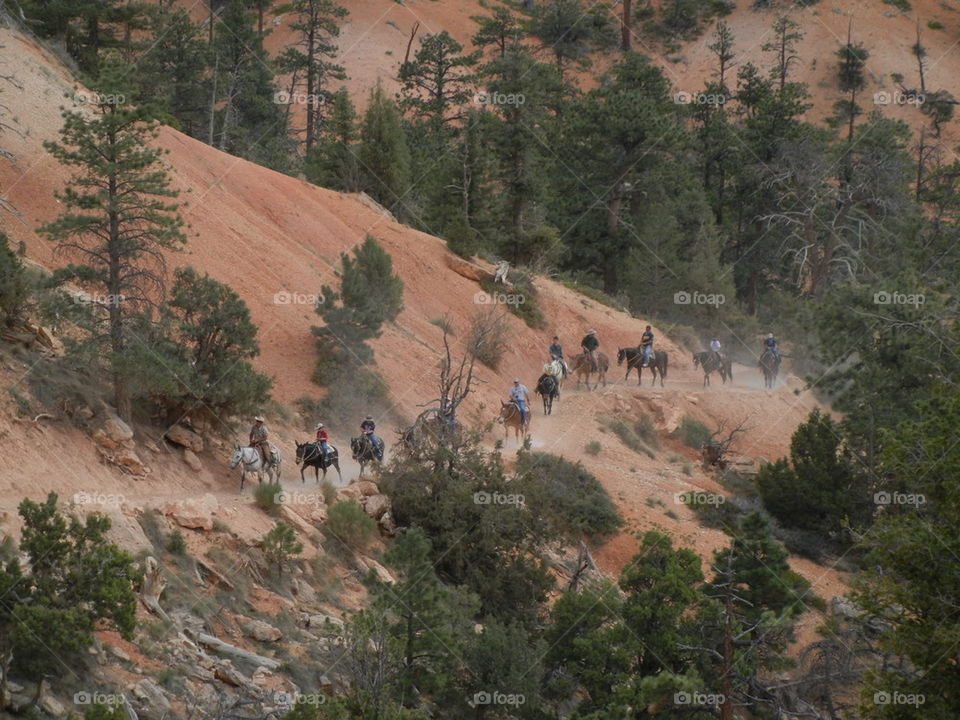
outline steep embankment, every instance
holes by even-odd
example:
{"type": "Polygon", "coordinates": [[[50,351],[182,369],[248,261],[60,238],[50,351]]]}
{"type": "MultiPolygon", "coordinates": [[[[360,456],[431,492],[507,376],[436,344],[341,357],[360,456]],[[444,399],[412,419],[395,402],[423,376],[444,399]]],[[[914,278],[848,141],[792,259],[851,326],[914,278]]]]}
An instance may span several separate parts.
{"type": "MultiPolygon", "coordinates": [[[[277,399],[284,403],[322,392],[309,380],[315,357],[309,328],[318,321],[310,300],[323,284],[336,284],[334,271],[339,255],[373,234],[389,252],[405,284],[404,311],[374,344],[378,367],[388,384],[397,415],[411,417],[420,403],[432,399],[442,334],[431,320],[447,313],[462,335],[471,317],[487,301],[476,282],[452,271],[443,241],[399,224],[363,199],[321,189],[224,154],[167,128],[159,135],[176,186],[183,191],[191,238],[185,252],[169,256],[171,265],[192,265],[235,288],[248,304],[260,330],[262,353],[255,364],[275,378],[277,399]]],[[[598,457],[585,459],[617,501],[634,530],[661,526],[705,556],[725,540],[720,532],[699,528],[686,508],[674,503],[673,494],[689,490],[718,491],[713,479],[695,468],[682,472],[683,461],[695,465],[695,452],[667,439],[654,459],[634,452],[598,426],[602,415],[636,418],[649,412],[662,432],[671,431],[685,414],[710,424],[745,422],[751,430],[734,449],[741,455],[771,458],[785,453],[792,430],[817,403],[793,378],[774,391],[762,391],[755,368],[737,368],[734,386],[702,390],[702,376],[692,369],[689,354],[656,329],[660,348],[670,353],[671,365],[666,390],[652,390],[624,382],[617,367],[610,371],[611,386],[591,394],[568,388],[551,418],[543,420],[538,407],[532,428],[535,447],[581,459],[585,443],[596,438],[604,446],[598,457]],[[674,509],[677,519],[665,515],[665,509],[674,509]]],[[[14,420],[12,398],[1,398],[0,435],[13,462],[0,473],[0,510],[11,513],[22,496],[40,497],[48,491],[123,494],[130,508],[210,491],[227,506],[249,508],[248,498],[237,498],[237,479],[225,469],[226,449],[222,444],[203,454],[201,471],[192,470],[158,441],[162,429],[140,430],[151,474],[137,483],[102,462],[85,435],[57,420],[37,424],[14,420]]],[[[52,268],[64,262],[34,230],[57,214],[59,205],[52,195],[69,177],[42,149],[42,140],[54,138],[59,125],[56,109],[72,82],[52,57],[30,41],[5,29],[0,36],[0,61],[15,71],[20,87],[7,89],[3,98],[23,132],[5,136],[5,144],[17,157],[16,167],[0,167],[0,183],[22,218],[7,225],[14,242],[24,241],[29,258],[52,268]]],[[[533,330],[511,314],[503,313],[511,341],[499,371],[483,368],[471,410],[488,420],[515,375],[533,387],[551,335],[558,334],[571,350],[587,328],[596,328],[606,351],[637,343],[647,319],[630,317],[549,280],[537,278],[541,308],[548,322],[545,330],[533,330]]],[[[626,533],[597,555],[602,566],[613,573],[631,557],[637,543],[626,533]]],[[[836,594],[836,575],[808,565],[800,566],[825,596],[836,594]]],[[[298,430],[273,423],[289,459],[298,430]]],[[[22,382],[22,367],[4,368],[4,385],[22,382]]],[[[351,428],[333,428],[335,442],[342,447],[351,428]]],[[[289,469],[285,478],[291,489],[300,486],[289,469]]],[[[344,475],[354,477],[356,470],[348,461],[344,475]]]]}

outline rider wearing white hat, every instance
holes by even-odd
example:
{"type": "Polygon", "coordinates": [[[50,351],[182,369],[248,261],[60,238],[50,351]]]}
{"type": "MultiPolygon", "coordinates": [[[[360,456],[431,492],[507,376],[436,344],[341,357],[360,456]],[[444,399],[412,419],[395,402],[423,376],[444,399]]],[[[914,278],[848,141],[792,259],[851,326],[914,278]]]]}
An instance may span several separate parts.
{"type": "Polygon", "coordinates": [[[250,446],[256,448],[260,454],[262,462],[266,465],[272,461],[272,452],[268,438],[268,430],[264,423],[264,417],[258,415],[254,417],[254,424],[250,430],[249,439],[250,446]]]}

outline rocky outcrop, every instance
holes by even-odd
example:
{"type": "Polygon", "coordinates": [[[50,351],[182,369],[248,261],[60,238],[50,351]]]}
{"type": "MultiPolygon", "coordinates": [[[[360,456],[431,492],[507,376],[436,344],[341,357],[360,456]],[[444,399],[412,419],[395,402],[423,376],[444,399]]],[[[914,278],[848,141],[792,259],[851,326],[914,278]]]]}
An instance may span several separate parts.
{"type": "Polygon", "coordinates": [[[283,635],[280,630],[261,620],[242,617],[237,620],[239,626],[245,636],[261,642],[276,642],[282,639],[283,635]]]}
{"type": "Polygon", "coordinates": [[[204,440],[202,436],[195,432],[181,425],[174,425],[167,430],[164,436],[168,441],[174,444],[188,449],[195,453],[202,452],[204,448],[204,440]]]}
{"type": "Polygon", "coordinates": [[[375,520],[379,520],[390,508],[390,500],[385,494],[377,494],[363,498],[363,506],[366,514],[375,520]]]}

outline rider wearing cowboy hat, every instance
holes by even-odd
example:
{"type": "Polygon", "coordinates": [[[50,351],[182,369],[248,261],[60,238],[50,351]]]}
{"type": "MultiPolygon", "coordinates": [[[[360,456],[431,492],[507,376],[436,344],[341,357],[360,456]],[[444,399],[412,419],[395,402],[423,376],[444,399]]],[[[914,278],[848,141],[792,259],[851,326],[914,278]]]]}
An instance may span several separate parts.
{"type": "Polygon", "coordinates": [[[598,368],[596,353],[600,344],[596,336],[596,331],[591,328],[581,342],[581,347],[590,358],[594,369],[598,368]]]}
{"type": "Polygon", "coordinates": [[[373,443],[378,456],[381,461],[383,458],[383,442],[374,432],[376,427],[374,419],[371,415],[367,415],[361,423],[360,428],[363,434],[368,435],[373,443]]]}
{"type": "Polygon", "coordinates": [[[329,435],[323,423],[319,423],[315,426],[316,434],[316,439],[320,447],[323,454],[323,459],[326,460],[329,454],[329,444],[328,446],[329,435]]]}
{"type": "Polygon", "coordinates": [[[521,384],[519,378],[514,378],[512,387],[509,394],[510,398],[516,403],[520,410],[521,414],[521,423],[525,426],[528,410],[529,392],[526,386],[521,384]]]}
{"type": "Polygon", "coordinates": [[[249,442],[250,446],[256,448],[259,453],[264,466],[272,462],[272,452],[268,438],[268,430],[264,423],[264,418],[261,416],[256,416],[252,427],[249,434],[249,442]]]}

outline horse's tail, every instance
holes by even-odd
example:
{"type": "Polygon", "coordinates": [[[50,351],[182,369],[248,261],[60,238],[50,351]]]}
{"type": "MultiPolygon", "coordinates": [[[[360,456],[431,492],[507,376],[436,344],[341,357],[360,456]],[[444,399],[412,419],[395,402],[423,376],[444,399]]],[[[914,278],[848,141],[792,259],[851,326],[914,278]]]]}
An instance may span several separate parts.
{"type": "Polygon", "coordinates": [[[662,356],[661,378],[665,378],[667,374],[668,366],[668,355],[665,351],[662,356]]]}

